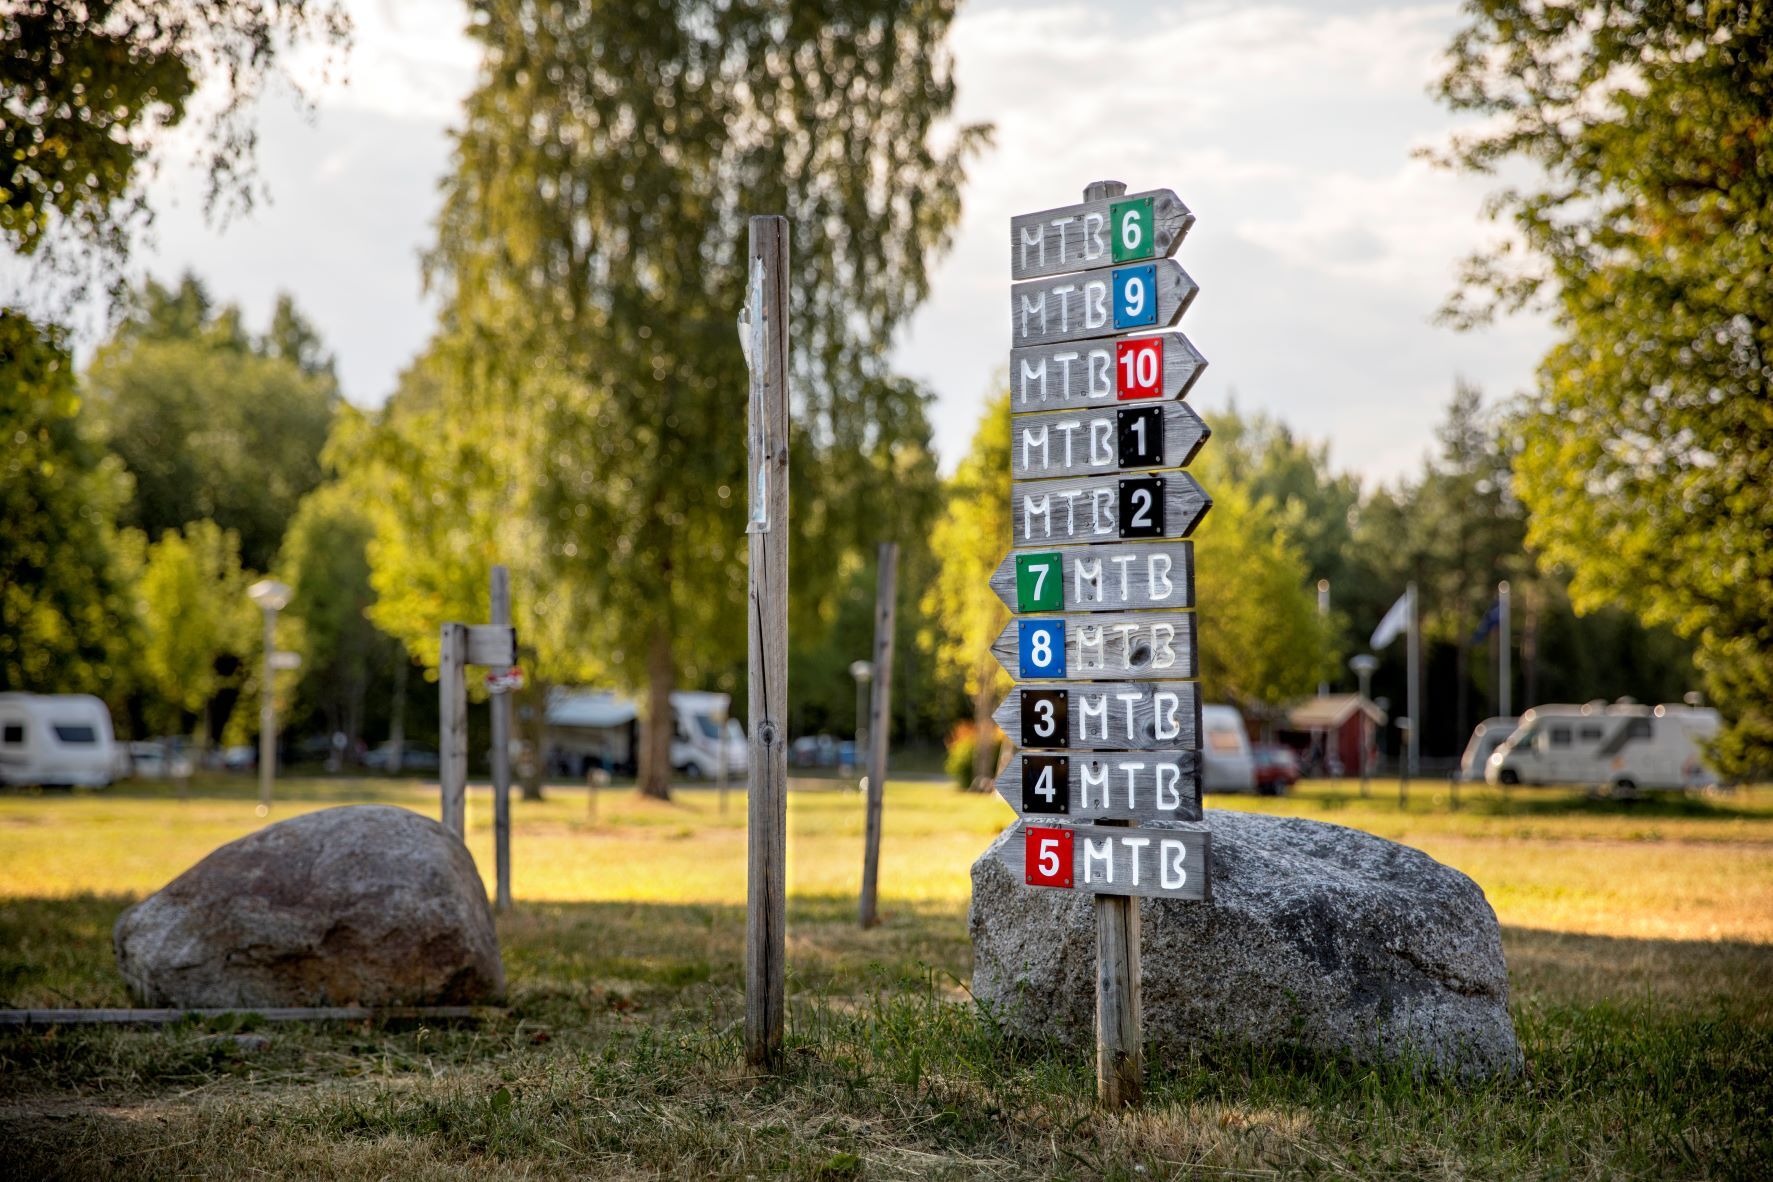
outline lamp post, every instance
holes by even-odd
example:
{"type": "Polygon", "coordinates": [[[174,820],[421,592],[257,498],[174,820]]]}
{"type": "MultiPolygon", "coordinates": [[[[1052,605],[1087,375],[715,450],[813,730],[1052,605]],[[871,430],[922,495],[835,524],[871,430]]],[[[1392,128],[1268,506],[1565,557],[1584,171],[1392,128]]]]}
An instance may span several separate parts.
{"type": "MultiPolygon", "coordinates": [[[[1320,627],[1327,630],[1327,624],[1330,605],[1330,581],[1326,578],[1320,578],[1317,583],[1317,608],[1319,617],[1320,627]]],[[[1318,697],[1325,697],[1328,692],[1328,685],[1327,681],[1320,680],[1318,687],[1318,697]]]]}
{"type": "Polygon", "coordinates": [[[1372,654],[1359,654],[1349,659],[1349,664],[1359,679],[1359,690],[1361,699],[1362,735],[1362,746],[1360,759],[1361,779],[1361,797],[1367,797],[1369,793],[1369,754],[1371,747],[1371,733],[1372,721],[1365,708],[1369,695],[1371,677],[1380,662],[1372,654]]]}
{"type": "Polygon", "coordinates": [[[261,685],[259,778],[260,782],[260,802],[256,811],[260,817],[268,816],[272,795],[276,746],[276,720],[273,683],[275,650],[274,629],[277,615],[288,603],[292,595],[291,588],[275,579],[263,579],[248,588],[248,597],[262,609],[264,625],[263,659],[261,685]]]}
{"type": "Polygon", "coordinates": [[[871,661],[858,660],[851,663],[849,670],[857,685],[857,717],[855,747],[856,768],[866,766],[866,752],[870,739],[868,724],[869,686],[873,677],[874,667],[871,661]]]}

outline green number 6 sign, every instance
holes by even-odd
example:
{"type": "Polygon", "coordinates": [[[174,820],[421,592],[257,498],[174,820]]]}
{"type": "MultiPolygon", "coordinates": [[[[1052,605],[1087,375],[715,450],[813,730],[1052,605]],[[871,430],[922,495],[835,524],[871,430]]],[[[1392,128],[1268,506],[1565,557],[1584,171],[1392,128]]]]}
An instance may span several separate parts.
{"type": "Polygon", "coordinates": [[[1154,257],[1156,250],[1154,227],[1153,200],[1150,196],[1110,203],[1110,222],[1112,242],[1112,261],[1117,263],[1154,257]]]}

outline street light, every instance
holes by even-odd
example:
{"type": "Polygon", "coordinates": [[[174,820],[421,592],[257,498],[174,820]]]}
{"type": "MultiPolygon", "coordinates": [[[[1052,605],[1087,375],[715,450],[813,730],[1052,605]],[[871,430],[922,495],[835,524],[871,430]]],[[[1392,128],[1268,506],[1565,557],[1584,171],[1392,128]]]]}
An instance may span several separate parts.
{"type": "MultiPolygon", "coordinates": [[[[1317,583],[1317,604],[1320,626],[1327,630],[1327,621],[1330,605],[1330,581],[1326,578],[1320,578],[1317,583]]],[[[1320,698],[1326,696],[1328,692],[1328,683],[1321,680],[1318,686],[1318,694],[1320,698]]]]}
{"type": "Polygon", "coordinates": [[[262,609],[264,624],[263,658],[261,688],[259,777],[260,781],[260,802],[256,811],[260,817],[268,815],[271,800],[276,748],[276,722],[273,687],[275,656],[274,628],[277,615],[288,603],[292,595],[291,587],[274,579],[263,579],[248,588],[248,597],[262,609]]]}
{"type": "Polygon", "coordinates": [[[856,768],[864,766],[866,761],[864,753],[870,740],[868,721],[868,688],[873,678],[874,668],[872,662],[865,660],[855,660],[848,668],[857,685],[857,717],[855,746],[856,768]]]}
{"type": "Polygon", "coordinates": [[[1365,708],[1369,698],[1370,680],[1379,665],[1378,659],[1370,654],[1359,654],[1349,659],[1349,665],[1359,679],[1359,689],[1361,700],[1362,725],[1361,776],[1361,797],[1367,797],[1369,793],[1369,754],[1371,747],[1371,731],[1372,721],[1365,708]]]}

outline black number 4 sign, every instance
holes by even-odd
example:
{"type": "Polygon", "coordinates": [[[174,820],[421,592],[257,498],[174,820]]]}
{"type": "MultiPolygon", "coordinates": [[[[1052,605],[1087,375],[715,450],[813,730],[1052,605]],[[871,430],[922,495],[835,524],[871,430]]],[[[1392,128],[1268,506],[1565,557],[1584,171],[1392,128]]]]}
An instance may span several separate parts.
{"type": "Polygon", "coordinates": [[[1022,814],[1052,814],[1063,815],[1069,813],[1069,756],[1054,756],[1024,755],[1022,765],[1022,814]]]}

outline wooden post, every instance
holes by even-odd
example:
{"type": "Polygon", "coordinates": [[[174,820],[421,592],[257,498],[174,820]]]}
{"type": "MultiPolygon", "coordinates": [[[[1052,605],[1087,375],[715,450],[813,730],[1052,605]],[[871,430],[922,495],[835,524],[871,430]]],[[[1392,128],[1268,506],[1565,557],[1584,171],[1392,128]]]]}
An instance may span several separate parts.
{"type": "MultiPolygon", "coordinates": [[[[1143,1076],[1142,1017],[1139,962],[1140,924],[1137,899],[1126,896],[1096,895],[1094,902],[1097,932],[1097,1070],[1099,1103],[1108,1108],[1135,1106],[1141,1101],[1143,1076]]],[[[1102,200],[1125,195],[1125,183],[1107,180],[1091,183],[1084,191],[1084,201],[1102,200]]]]}
{"type": "Polygon", "coordinates": [[[468,628],[461,623],[446,623],[441,627],[439,677],[440,711],[440,765],[441,823],[465,841],[465,792],[467,748],[466,691],[465,673],[467,661],[468,628]]]}
{"type": "Polygon", "coordinates": [[[887,772],[896,608],[896,574],[898,551],[896,543],[888,542],[880,544],[873,666],[874,670],[870,731],[871,741],[866,803],[865,847],[859,918],[862,928],[872,927],[878,922],[877,889],[883,798],[887,772]]]}
{"type": "Polygon", "coordinates": [[[771,215],[750,218],[746,315],[741,319],[749,368],[749,464],[748,715],[751,727],[748,762],[748,881],[745,974],[746,1011],[745,1032],[746,1059],[753,1065],[774,1067],[780,1060],[785,1008],[785,897],[789,490],[788,288],[789,230],[786,217],[771,215]]]}
{"type": "MultiPolygon", "coordinates": [[[[512,904],[510,842],[510,774],[509,751],[512,715],[511,693],[507,691],[491,694],[491,768],[494,796],[494,813],[496,882],[495,905],[497,911],[508,911],[512,904]]],[[[509,627],[511,614],[508,569],[503,564],[492,567],[490,594],[491,622],[495,627],[509,627]]]]}

